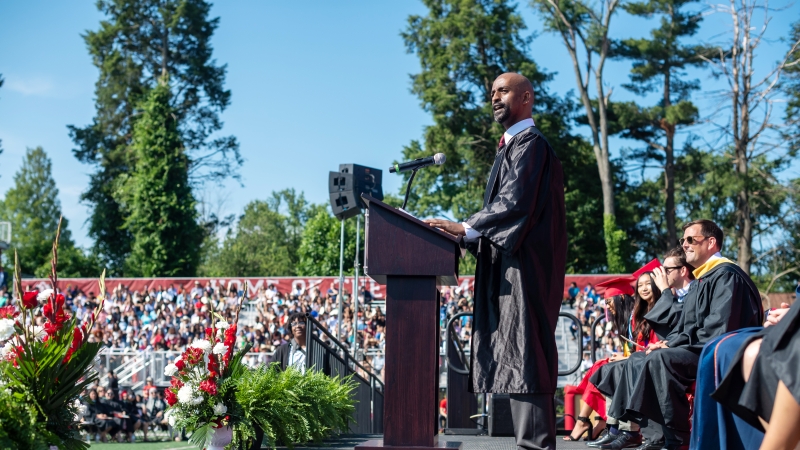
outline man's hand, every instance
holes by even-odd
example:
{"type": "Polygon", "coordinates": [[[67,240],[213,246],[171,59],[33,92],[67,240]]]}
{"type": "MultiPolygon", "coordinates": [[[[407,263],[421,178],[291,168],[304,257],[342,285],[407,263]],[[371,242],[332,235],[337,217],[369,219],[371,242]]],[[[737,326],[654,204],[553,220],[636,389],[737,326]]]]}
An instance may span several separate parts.
{"type": "Polygon", "coordinates": [[[659,342],[652,343],[648,345],[646,352],[646,354],[650,354],[653,351],[663,348],[669,348],[667,344],[667,341],[657,341],[659,342]]]}
{"type": "Polygon", "coordinates": [[[766,320],[763,327],[770,327],[768,326],[776,325],[789,310],[790,305],[786,303],[781,303],[781,308],[776,309],[769,312],[766,320]]]}
{"type": "Polygon", "coordinates": [[[463,225],[460,223],[450,221],[441,219],[425,219],[423,221],[431,226],[438,228],[446,232],[456,236],[466,236],[466,231],[463,225]]]}
{"type": "Polygon", "coordinates": [[[654,281],[660,292],[662,292],[667,289],[671,287],[667,277],[666,271],[662,267],[658,267],[653,270],[653,277],[654,281]]]}

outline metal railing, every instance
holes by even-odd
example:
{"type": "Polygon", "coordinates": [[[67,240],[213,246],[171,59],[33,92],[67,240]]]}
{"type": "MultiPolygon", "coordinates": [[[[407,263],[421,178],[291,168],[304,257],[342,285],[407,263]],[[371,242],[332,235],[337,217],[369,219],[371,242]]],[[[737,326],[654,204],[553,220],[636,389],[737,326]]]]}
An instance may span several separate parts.
{"type": "MultiPolygon", "coordinates": [[[[582,359],[582,348],[583,330],[579,319],[573,314],[564,312],[560,312],[559,317],[568,319],[577,325],[577,339],[579,343],[577,346],[577,359],[573,366],[565,370],[558,370],[558,376],[566,376],[575,373],[580,367],[582,359]]],[[[468,350],[465,350],[463,345],[452,327],[455,320],[466,316],[473,316],[472,312],[462,312],[451,317],[446,326],[445,331],[447,337],[455,341],[459,358],[464,366],[468,368],[469,366],[468,350]]],[[[448,370],[452,370],[465,375],[469,373],[468,370],[456,368],[450,362],[449,355],[445,352],[448,370]]],[[[567,333],[562,330],[562,337],[565,337],[567,333]]]]}
{"type": "MultiPolygon", "coordinates": [[[[170,378],[164,374],[164,368],[176,357],[183,352],[173,351],[135,351],[111,349],[107,348],[102,350],[95,359],[95,367],[101,375],[100,381],[101,385],[106,386],[108,382],[106,375],[108,371],[113,370],[118,379],[119,386],[132,389],[136,391],[142,388],[148,378],[152,378],[154,386],[165,387],[170,385],[170,378]]],[[[250,352],[245,355],[244,361],[246,365],[252,367],[269,362],[270,353],[250,352]]]]}
{"type": "Polygon", "coordinates": [[[352,433],[361,434],[383,434],[384,385],[380,378],[358,362],[353,357],[348,351],[348,347],[335,338],[323,325],[307,313],[306,352],[306,367],[321,371],[328,376],[351,377],[357,383],[354,395],[356,407],[350,429],[352,433]],[[321,339],[322,334],[328,339],[327,343],[321,339]],[[321,332],[320,336],[316,335],[315,330],[321,332]]]}

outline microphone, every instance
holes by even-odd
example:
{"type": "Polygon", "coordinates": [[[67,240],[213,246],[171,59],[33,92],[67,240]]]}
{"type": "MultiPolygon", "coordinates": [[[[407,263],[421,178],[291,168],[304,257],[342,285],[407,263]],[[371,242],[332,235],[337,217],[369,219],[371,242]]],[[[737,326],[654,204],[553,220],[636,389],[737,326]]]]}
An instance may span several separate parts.
{"type": "Polygon", "coordinates": [[[431,165],[440,165],[444,163],[446,159],[445,153],[438,153],[429,157],[414,159],[416,160],[396,164],[388,169],[390,173],[396,173],[419,169],[431,165]]]}

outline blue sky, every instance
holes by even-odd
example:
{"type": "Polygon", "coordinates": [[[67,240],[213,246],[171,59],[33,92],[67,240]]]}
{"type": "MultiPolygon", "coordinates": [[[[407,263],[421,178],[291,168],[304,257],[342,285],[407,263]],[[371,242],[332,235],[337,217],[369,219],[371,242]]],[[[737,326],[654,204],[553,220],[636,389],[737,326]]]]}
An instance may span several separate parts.
{"type": "MultiPolygon", "coordinates": [[[[250,200],[266,198],[271,191],[293,186],[314,203],[327,202],[327,171],[336,170],[339,164],[352,162],[385,169],[411,140],[420,138],[430,119],[410,92],[409,74],[420,71],[416,55],[407,54],[400,35],[410,14],[425,14],[425,8],[419,0],[311,2],[243,1],[217,2],[211,12],[222,19],[213,41],[215,59],[228,65],[227,86],[232,92],[232,103],[223,115],[225,133],[238,137],[245,163],[241,170],[243,186],[235,182],[209,186],[197,196],[209,203],[211,209],[223,214],[239,213],[250,200]]],[[[63,210],[78,244],[89,247],[85,224],[89,210],[78,198],[87,185],[92,168],[75,161],[66,125],[87,125],[94,115],[93,92],[97,75],[80,34],[97,27],[102,18],[91,0],[55,2],[50,1],[0,2],[0,72],[7,82],[0,90],[0,137],[5,152],[0,156],[0,197],[7,191],[27,147],[42,146],[52,158],[63,210]]],[[[544,69],[558,73],[549,88],[562,95],[575,86],[570,60],[558,37],[541,33],[531,47],[531,55],[544,69]]],[[[770,65],[787,46],[777,41],[800,16],[800,8],[793,6],[777,14],[771,24],[770,42],[761,56],[764,65],[770,65]]],[[[607,72],[616,100],[635,98],[617,85],[627,80],[628,63],[610,62],[607,72]]],[[[646,35],[653,23],[620,15],[617,19],[617,37],[646,35]]],[[[719,41],[728,27],[729,17],[714,15],[707,18],[699,39],[706,42],[719,41]]],[[[695,101],[708,104],[714,100],[705,94],[720,86],[704,72],[695,73],[705,88],[695,101]]],[[[526,2],[518,4],[530,32],[540,33],[541,25],[526,2]]],[[[398,177],[384,172],[384,191],[397,192],[401,184],[398,177]]],[[[615,152],[629,143],[617,140],[614,144],[615,152]]]]}

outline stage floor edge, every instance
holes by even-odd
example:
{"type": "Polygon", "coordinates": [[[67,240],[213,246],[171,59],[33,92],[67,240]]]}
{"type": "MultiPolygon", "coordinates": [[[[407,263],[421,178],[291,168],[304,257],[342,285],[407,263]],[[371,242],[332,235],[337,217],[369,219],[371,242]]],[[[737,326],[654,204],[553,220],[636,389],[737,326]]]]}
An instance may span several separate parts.
{"type": "MultiPolygon", "coordinates": [[[[515,440],[511,437],[470,436],[466,435],[451,435],[439,434],[439,442],[451,441],[462,442],[462,450],[516,450],[515,440]]],[[[374,439],[382,439],[383,435],[343,435],[336,438],[327,439],[319,444],[297,445],[294,449],[315,450],[353,450],[355,446],[374,439]]],[[[588,449],[584,441],[574,442],[568,442],[562,441],[563,436],[556,436],[557,450],[575,450],[579,449],[583,450],[588,449]]],[[[278,447],[282,450],[287,447],[278,447]]]]}

